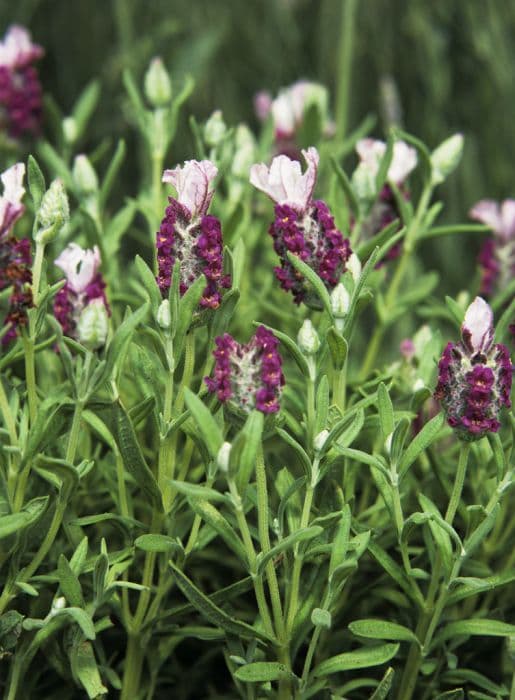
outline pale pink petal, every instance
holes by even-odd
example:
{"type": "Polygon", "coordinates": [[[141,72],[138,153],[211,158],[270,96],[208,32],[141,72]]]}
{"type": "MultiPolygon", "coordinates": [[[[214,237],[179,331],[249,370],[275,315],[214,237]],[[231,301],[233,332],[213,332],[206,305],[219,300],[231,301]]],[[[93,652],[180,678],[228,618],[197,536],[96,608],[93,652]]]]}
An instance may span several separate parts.
{"type": "Polygon", "coordinates": [[[25,191],[23,187],[23,180],[25,172],[25,165],[22,163],[17,163],[9,168],[0,176],[4,189],[3,194],[0,198],[0,235],[5,235],[23,213],[25,208],[21,201],[25,191]]]}
{"type": "Polygon", "coordinates": [[[493,313],[488,303],[482,298],[478,296],[474,300],[469,306],[466,311],[461,329],[462,337],[464,343],[468,349],[475,353],[478,352],[487,353],[492,344],[494,332],[493,325],[493,313]]]}
{"type": "Polygon", "coordinates": [[[56,266],[60,267],[66,275],[68,285],[75,293],[79,294],[85,291],[86,287],[92,282],[96,274],[101,261],[100,252],[97,246],[92,249],[84,249],[79,245],[75,243],[70,243],[67,247],[54,262],[56,266]]]}
{"type": "Polygon", "coordinates": [[[386,149],[386,145],[384,142],[370,138],[366,138],[358,141],[355,147],[362,163],[366,165],[372,175],[376,175],[379,169],[380,160],[384,156],[386,149]]]}
{"type": "Polygon", "coordinates": [[[492,228],[496,232],[500,232],[502,228],[502,224],[501,213],[499,205],[495,200],[481,200],[475,204],[469,212],[470,219],[471,218],[478,221],[492,228]]]}
{"type": "Polygon", "coordinates": [[[502,231],[501,232],[502,237],[506,240],[513,239],[515,238],[515,199],[508,199],[503,201],[501,208],[502,231]]]}
{"type": "Polygon", "coordinates": [[[277,98],[272,102],[271,109],[275,130],[278,136],[282,138],[286,138],[294,134],[296,124],[296,120],[291,99],[290,93],[286,90],[279,94],[277,98]]]}
{"type": "Polygon", "coordinates": [[[393,154],[391,163],[388,170],[387,177],[388,181],[397,185],[401,185],[416,166],[417,164],[417,154],[415,149],[409,146],[404,141],[395,141],[393,148],[393,154]]]}
{"type": "Polygon", "coordinates": [[[254,110],[257,117],[261,121],[265,121],[270,113],[272,105],[272,98],[270,93],[263,90],[255,94],[254,99],[254,110]]]}
{"type": "Polygon", "coordinates": [[[198,161],[192,160],[185,162],[183,167],[179,166],[174,169],[164,171],[162,181],[173,185],[177,192],[177,201],[188,209],[193,219],[206,213],[214,193],[209,187],[219,171],[214,164],[208,160],[198,161]]]}
{"type": "Polygon", "coordinates": [[[6,66],[10,68],[19,68],[39,58],[43,55],[43,49],[38,45],[32,43],[30,34],[24,27],[17,25],[13,25],[9,29],[5,36],[4,41],[0,43],[0,66],[6,66]]]}

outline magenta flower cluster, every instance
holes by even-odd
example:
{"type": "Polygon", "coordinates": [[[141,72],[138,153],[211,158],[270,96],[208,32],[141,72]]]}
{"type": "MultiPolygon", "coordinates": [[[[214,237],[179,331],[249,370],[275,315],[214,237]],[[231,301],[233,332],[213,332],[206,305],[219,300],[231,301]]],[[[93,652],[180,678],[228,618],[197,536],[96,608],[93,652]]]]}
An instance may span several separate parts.
{"type": "Polygon", "coordinates": [[[181,296],[203,273],[207,281],[200,302],[200,307],[214,309],[218,308],[221,302],[223,289],[230,287],[230,277],[223,274],[223,246],[221,224],[217,217],[206,214],[213,195],[210,185],[217,173],[216,167],[209,161],[187,161],[183,167],[165,171],[162,181],[171,183],[177,191],[177,198],[169,197],[169,203],[156,238],[158,270],[157,281],[163,297],[167,297],[172,281],[172,274],[176,260],[180,261],[179,272],[180,277],[179,286],[181,296]]]}
{"type": "Polygon", "coordinates": [[[54,262],[65,272],[66,282],[56,295],[53,308],[55,317],[59,322],[65,335],[78,339],[77,324],[84,309],[94,302],[101,302],[109,315],[110,310],[105,291],[106,285],[102,275],[98,270],[101,261],[99,251],[96,246],[90,250],[84,250],[77,244],[71,243],[54,262]]]}
{"type": "Polygon", "coordinates": [[[247,344],[241,345],[230,335],[226,334],[215,339],[216,348],[213,352],[215,359],[214,377],[205,377],[205,382],[209,390],[217,395],[220,402],[230,402],[245,413],[250,413],[254,408],[268,415],[279,411],[281,388],[284,384],[284,376],[282,370],[282,361],[278,349],[279,342],[272,332],[260,325],[253,337],[247,344]]]}
{"type": "Polygon", "coordinates": [[[493,344],[493,319],[491,309],[482,298],[477,297],[467,310],[462,328],[462,341],[456,344],[448,343],[439,362],[439,376],[435,396],[442,404],[446,412],[448,422],[458,433],[462,439],[477,439],[490,432],[497,432],[500,426],[499,415],[501,407],[511,407],[510,396],[513,369],[508,350],[503,344],[493,344]]]}
{"type": "Polygon", "coordinates": [[[4,321],[4,329],[2,335],[2,344],[4,345],[13,340],[18,329],[26,325],[28,321],[27,312],[33,305],[31,285],[32,281],[30,240],[26,239],[18,239],[12,235],[12,229],[17,220],[23,215],[25,208],[21,201],[24,194],[23,182],[25,167],[23,163],[18,163],[2,173],[1,178],[4,189],[3,193],[0,197],[0,292],[11,288],[11,293],[8,299],[8,309],[4,321]]]}
{"type": "Polygon", "coordinates": [[[254,165],[251,169],[251,183],[270,197],[275,203],[275,219],[268,230],[274,241],[274,248],[280,259],[280,266],[273,268],[283,290],[292,291],[296,304],[308,299],[308,282],[300,275],[287,257],[288,252],[298,257],[312,268],[323,281],[328,289],[332,290],[338,284],[340,276],[346,271],[346,263],[352,253],[349,242],[337,228],[327,204],[320,200],[313,200],[312,196],[316,180],[319,158],[316,149],[310,148],[302,152],[308,167],[303,175],[299,163],[283,155],[274,158],[269,169],[265,164],[254,165]]]}
{"type": "Polygon", "coordinates": [[[21,26],[12,26],[8,31],[3,41],[0,42],[0,129],[7,132],[12,138],[18,138],[26,133],[33,133],[38,131],[42,112],[42,91],[37,71],[33,64],[37,60],[43,55],[43,48],[31,42],[30,34],[21,26]]]}

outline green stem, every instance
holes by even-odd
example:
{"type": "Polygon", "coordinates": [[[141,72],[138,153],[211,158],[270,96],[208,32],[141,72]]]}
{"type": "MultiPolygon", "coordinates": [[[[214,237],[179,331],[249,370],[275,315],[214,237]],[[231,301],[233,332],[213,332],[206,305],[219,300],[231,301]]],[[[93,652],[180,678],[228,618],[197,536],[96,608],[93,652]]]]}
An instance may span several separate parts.
{"type": "Polygon", "coordinates": [[[32,273],[32,294],[34,306],[37,307],[39,299],[39,291],[42,269],[43,259],[44,261],[45,244],[38,242],[36,245],[36,249],[32,273]]]}
{"type": "MultiPolygon", "coordinates": [[[[0,377],[0,408],[6,428],[8,432],[11,446],[18,447],[18,439],[15,420],[8,400],[5,391],[2,379],[0,377]]],[[[17,478],[17,468],[13,468],[13,463],[17,466],[19,462],[19,455],[11,454],[8,457],[8,493],[11,500],[14,494],[16,478],[17,478]]]]}
{"type": "Polygon", "coordinates": [[[342,414],[345,410],[346,400],[347,361],[346,358],[343,368],[341,370],[333,369],[333,403],[340,408],[342,414]]]}
{"type": "Polygon", "coordinates": [[[34,342],[32,337],[28,337],[24,332],[22,335],[22,340],[24,348],[25,366],[26,381],[29,410],[29,414],[31,425],[33,425],[36,419],[37,411],[37,398],[36,387],[35,364],[34,342]]]}
{"type": "MultiPolygon", "coordinates": [[[[264,462],[262,446],[259,446],[256,459],[257,514],[258,512],[258,530],[261,547],[263,554],[268,553],[271,548],[269,535],[268,514],[268,498],[265,466],[264,462]]],[[[277,577],[273,561],[269,561],[266,567],[266,571],[271,600],[277,639],[284,642],[285,632],[284,621],[277,577]]]]}
{"type": "Polygon", "coordinates": [[[140,644],[140,636],[130,634],[127,647],[120,700],[133,700],[136,698],[140,683],[144,652],[140,644]]]}
{"type": "MultiPolygon", "coordinates": [[[[300,581],[303,561],[301,556],[298,551],[297,545],[294,550],[294,563],[290,588],[290,593],[286,629],[289,638],[293,629],[298,608],[298,604],[300,581]]],[[[314,493],[314,483],[312,479],[306,489],[306,493],[301,518],[300,529],[304,529],[309,525],[309,521],[314,493]]]]}
{"type": "Polygon", "coordinates": [[[342,6],[338,53],[338,74],[336,98],[336,137],[340,142],[343,141],[347,131],[350,99],[350,92],[352,68],[353,50],[355,31],[355,19],[357,4],[357,0],[343,0],[341,4],[342,6]]]}
{"type": "Polygon", "coordinates": [[[316,415],[315,412],[315,379],[314,372],[310,372],[310,376],[307,385],[307,433],[308,447],[311,451],[313,445],[316,415]]]}

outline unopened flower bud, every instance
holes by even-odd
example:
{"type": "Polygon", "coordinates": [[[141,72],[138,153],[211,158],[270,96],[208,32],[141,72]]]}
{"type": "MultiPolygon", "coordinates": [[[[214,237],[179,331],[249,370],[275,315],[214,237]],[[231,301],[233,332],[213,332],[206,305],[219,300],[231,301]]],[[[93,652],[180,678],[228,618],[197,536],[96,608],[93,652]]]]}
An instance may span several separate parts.
{"type": "Polygon", "coordinates": [[[432,167],[432,171],[431,180],[433,185],[437,185],[443,182],[449,174],[453,172],[459,163],[463,150],[464,139],[462,134],[458,133],[445,140],[433,151],[430,158],[432,167]]]}
{"type": "Polygon", "coordinates": [[[358,256],[354,253],[352,253],[349,258],[346,264],[347,268],[350,272],[355,284],[358,282],[361,275],[362,268],[361,263],[358,256]]]}
{"type": "Polygon", "coordinates": [[[84,346],[91,350],[96,350],[105,345],[108,329],[108,317],[106,308],[102,298],[95,299],[83,309],[78,320],[77,327],[78,339],[84,346]]]}
{"type": "Polygon", "coordinates": [[[227,472],[229,468],[229,462],[230,454],[232,446],[230,442],[224,442],[220,448],[217,455],[217,464],[221,471],[227,472]]]}
{"type": "Polygon", "coordinates": [[[319,433],[315,436],[314,440],[313,445],[315,452],[320,452],[323,448],[329,435],[329,431],[325,429],[319,433]]]}
{"type": "Polygon", "coordinates": [[[72,174],[74,182],[80,194],[88,195],[96,193],[98,190],[98,178],[95,171],[86,155],[82,154],[75,157],[72,174]]]}
{"type": "Polygon", "coordinates": [[[318,335],[310,320],[306,318],[298,334],[297,341],[302,353],[308,356],[316,354],[320,347],[320,340],[318,335]]]}
{"type": "Polygon", "coordinates": [[[73,144],[76,140],[78,136],[78,130],[76,120],[70,116],[63,119],[62,126],[64,137],[67,144],[73,144]]]}
{"type": "Polygon", "coordinates": [[[36,242],[41,243],[47,243],[54,239],[62,228],[67,222],[70,216],[68,198],[62,180],[56,179],[51,184],[49,188],[44,195],[38,213],[38,222],[40,225],[40,229],[35,235],[36,242]]]}
{"type": "Polygon", "coordinates": [[[206,144],[210,147],[216,147],[223,139],[227,131],[227,127],[223,119],[222,111],[217,110],[211,114],[204,127],[204,137],[206,144]]]}
{"type": "Polygon", "coordinates": [[[393,432],[386,436],[386,437],[384,445],[386,453],[389,455],[391,454],[391,449],[393,436],[393,432]]]}
{"type": "Polygon", "coordinates": [[[152,59],[149,67],[145,75],[144,82],[144,87],[145,95],[152,107],[157,108],[167,106],[171,99],[172,95],[172,87],[170,78],[168,72],[164,66],[161,58],[156,57],[152,59]]]}
{"type": "Polygon", "coordinates": [[[164,330],[168,330],[171,325],[171,317],[170,304],[168,299],[164,299],[161,303],[158,309],[156,317],[158,325],[164,330]]]}
{"type": "Polygon", "coordinates": [[[338,319],[342,319],[347,315],[350,305],[350,296],[343,284],[339,283],[331,293],[331,306],[334,317],[338,319]]]}
{"type": "Polygon", "coordinates": [[[48,617],[52,617],[58,612],[66,607],[66,600],[64,596],[60,596],[53,601],[48,617]]]}

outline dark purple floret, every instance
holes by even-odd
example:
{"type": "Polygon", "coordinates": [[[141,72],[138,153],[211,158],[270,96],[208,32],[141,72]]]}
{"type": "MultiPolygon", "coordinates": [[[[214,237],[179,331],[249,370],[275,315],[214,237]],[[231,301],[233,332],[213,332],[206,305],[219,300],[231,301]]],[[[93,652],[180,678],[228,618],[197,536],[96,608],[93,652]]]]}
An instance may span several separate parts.
{"type": "Polygon", "coordinates": [[[6,130],[12,138],[18,138],[26,133],[38,133],[40,126],[42,111],[42,91],[36,68],[29,64],[17,67],[0,66],[0,129],[6,130]]]}
{"type": "Polygon", "coordinates": [[[321,199],[313,202],[304,215],[299,214],[291,206],[278,204],[275,207],[275,219],[268,230],[274,241],[274,249],[281,261],[280,267],[275,267],[274,272],[283,289],[292,291],[296,304],[305,300],[307,291],[306,280],[295,269],[288,260],[287,253],[289,252],[297,256],[314,270],[324,282],[329,291],[338,284],[340,276],[346,269],[345,265],[352,252],[349,242],[335,226],[334,220],[327,205],[321,199]]]}
{"type": "Polygon", "coordinates": [[[480,293],[488,296],[492,294],[498,274],[499,274],[500,266],[495,254],[496,250],[496,243],[494,238],[489,238],[484,241],[478,257],[478,261],[482,270],[480,293]]]}
{"type": "Polygon", "coordinates": [[[163,297],[167,296],[170,289],[173,269],[176,260],[180,260],[180,295],[184,294],[191,285],[203,273],[207,280],[200,302],[200,307],[215,309],[219,307],[222,298],[221,290],[230,287],[230,278],[223,274],[223,245],[220,221],[212,215],[204,215],[193,221],[188,209],[170,196],[169,203],[156,238],[158,269],[157,281],[163,297]]]}
{"type": "Polygon", "coordinates": [[[106,284],[101,273],[97,272],[84,291],[79,294],[74,291],[68,283],[63,286],[55,296],[53,309],[55,318],[59,321],[64,334],[72,338],[77,338],[76,334],[77,322],[83,310],[95,299],[101,299],[109,316],[111,313],[110,307],[105,292],[106,284]]]}
{"type": "Polygon", "coordinates": [[[498,418],[502,406],[511,407],[510,397],[513,369],[507,348],[501,344],[494,345],[486,354],[472,352],[462,343],[455,344],[450,343],[446,346],[439,363],[439,378],[434,397],[441,402],[446,412],[449,425],[456,429],[462,439],[471,440],[477,439],[490,432],[498,432],[500,425],[498,418]]]}
{"type": "Polygon", "coordinates": [[[206,377],[205,382],[209,390],[214,393],[221,402],[231,401],[241,410],[249,414],[254,408],[266,414],[275,413],[280,409],[279,401],[284,379],[282,371],[282,362],[278,349],[279,342],[272,332],[261,325],[249,343],[240,346],[228,333],[215,339],[216,348],[213,352],[216,361],[212,377],[206,377]]]}
{"type": "Polygon", "coordinates": [[[18,329],[26,325],[28,321],[27,310],[33,306],[30,286],[32,282],[30,241],[26,239],[18,239],[13,236],[0,238],[0,291],[11,288],[12,292],[8,300],[8,311],[3,323],[5,328],[2,338],[2,344],[5,345],[15,338],[18,329]]]}

